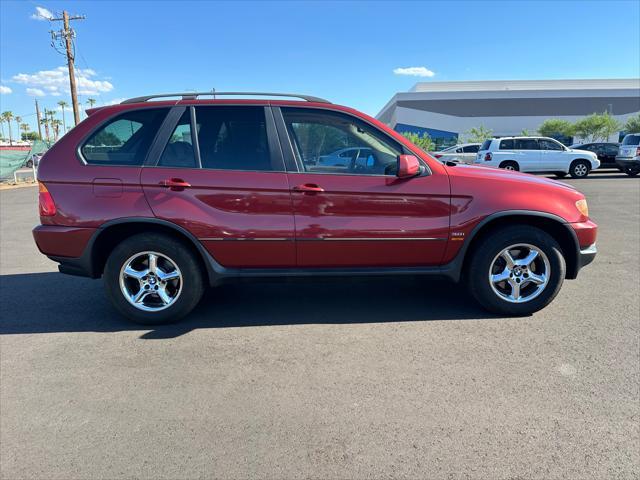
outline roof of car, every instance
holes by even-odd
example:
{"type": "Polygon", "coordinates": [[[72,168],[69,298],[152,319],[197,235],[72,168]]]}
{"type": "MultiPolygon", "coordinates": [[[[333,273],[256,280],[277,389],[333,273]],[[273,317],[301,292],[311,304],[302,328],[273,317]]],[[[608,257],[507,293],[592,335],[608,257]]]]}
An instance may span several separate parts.
{"type": "Polygon", "coordinates": [[[120,104],[143,103],[153,99],[179,97],[183,100],[195,100],[203,96],[212,96],[214,100],[218,97],[254,97],[258,96],[263,97],[281,97],[301,99],[308,102],[319,103],[332,103],[319,97],[304,94],[288,93],[260,92],[217,92],[213,90],[206,92],[189,92],[173,93],[155,94],[131,98],[123,101],[120,104]]]}

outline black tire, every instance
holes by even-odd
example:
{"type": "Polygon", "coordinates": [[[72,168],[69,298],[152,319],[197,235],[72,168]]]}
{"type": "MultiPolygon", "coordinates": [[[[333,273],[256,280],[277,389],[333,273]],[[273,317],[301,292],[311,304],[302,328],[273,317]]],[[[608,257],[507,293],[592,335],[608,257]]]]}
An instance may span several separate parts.
{"type": "Polygon", "coordinates": [[[558,178],[565,178],[567,175],[567,173],[565,172],[554,172],[554,175],[558,178]]]}
{"type": "Polygon", "coordinates": [[[144,324],[167,324],[177,321],[192,311],[201,299],[204,289],[204,277],[200,260],[185,243],[164,234],[156,234],[144,233],[132,236],[123,241],[115,247],[109,256],[106,263],[103,276],[104,285],[107,296],[119,313],[137,323],[144,324]],[[120,273],[126,262],[135,255],[142,252],[155,252],[168,258],[177,266],[181,273],[181,290],[175,301],[163,310],[148,312],[135,307],[127,300],[120,286],[120,273]]]}
{"type": "Polygon", "coordinates": [[[572,178],[586,178],[590,172],[591,168],[590,162],[583,160],[574,160],[570,166],[569,172],[572,178]]]}
{"type": "Polygon", "coordinates": [[[543,308],[551,302],[559,292],[566,274],[566,265],[560,247],[553,237],[544,231],[534,227],[523,225],[515,225],[498,229],[481,238],[475,246],[465,272],[465,280],[470,292],[480,305],[490,312],[506,315],[515,316],[529,315],[543,308]],[[505,249],[516,244],[529,244],[542,251],[547,258],[549,264],[548,281],[545,287],[535,298],[523,303],[513,303],[500,297],[492,288],[492,283],[489,277],[494,259],[505,249]]]}
{"type": "Polygon", "coordinates": [[[32,160],[28,160],[25,165],[28,168],[32,168],[33,166],[33,162],[32,160]]]}
{"type": "Polygon", "coordinates": [[[633,167],[625,167],[624,170],[624,174],[625,172],[628,176],[633,177],[637,176],[640,172],[640,166],[637,166],[633,167]]]}
{"type": "Polygon", "coordinates": [[[513,161],[503,161],[499,166],[499,168],[506,169],[506,170],[519,171],[519,166],[517,162],[513,161]]]}

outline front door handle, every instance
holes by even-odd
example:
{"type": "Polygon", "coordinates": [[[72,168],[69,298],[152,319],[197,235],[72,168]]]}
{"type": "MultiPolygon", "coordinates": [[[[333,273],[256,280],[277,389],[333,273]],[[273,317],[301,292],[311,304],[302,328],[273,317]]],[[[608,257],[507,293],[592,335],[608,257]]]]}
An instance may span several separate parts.
{"type": "Polygon", "coordinates": [[[190,188],[191,184],[179,178],[172,178],[161,181],[160,183],[163,187],[168,188],[173,191],[181,191],[186,188],[190,188]]]}
{"type": "Polygon", "coordinates": [[[309,183],[305,184],[302,184],[297,186],[292,189],[295,191],[297,191],[305,193],[317,193],[324,192],[323,188],[315,184],[309,183]]]}

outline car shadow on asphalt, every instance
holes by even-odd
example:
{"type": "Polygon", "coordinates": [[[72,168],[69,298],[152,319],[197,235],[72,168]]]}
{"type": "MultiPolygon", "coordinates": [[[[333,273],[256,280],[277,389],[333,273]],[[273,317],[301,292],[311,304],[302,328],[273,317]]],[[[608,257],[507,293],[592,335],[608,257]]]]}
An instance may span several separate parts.
{"type": "Polygon", "coordinates": [[[0,276],[0,335],[69,332],[108,332],[149,330],[140,337],[144,339],[163,339],[177,337],[196,329],[314,324],[346,324],[392,322],[454,320],[475,320],[500,318],[485,312],[467,295],[463,287],[444,279],[407,277],[291,279],[256,280],[225,284],[207,290],[201,303],[187,318],[176,324],[157,326],[142,326],[131,323],[115,312],[104,295],[101,280],[93,280],[54,273],[33,273],[0,276]]]}

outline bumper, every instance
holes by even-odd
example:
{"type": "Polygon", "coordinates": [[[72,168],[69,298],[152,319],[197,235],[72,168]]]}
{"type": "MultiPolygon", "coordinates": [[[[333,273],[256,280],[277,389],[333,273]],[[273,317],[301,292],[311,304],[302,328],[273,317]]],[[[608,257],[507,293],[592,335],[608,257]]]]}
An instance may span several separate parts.
{"type": "Polygon", "coordinates": [[[575,279],[582,268],[594,261],[597,251],[596,246],[597,226],[592,220],[587,221],[567,224],[573,231],[575,243],[575,256],[572,260],[567,262],[567,279],[575,279]]]}
{"type": "Polygon", "coordinates": [[[626,168],[631,167],[640,168],[640,156],[635,156],[637,157],[616,157],[615,161],[616,165],[622,168],[626,168]]]}
{"type": "Polygon", "coordinates": [[[578,257],[578,262],[577,269],[579,270],[585,266],[593,262],[597,253],[596,243],[595,243],[584,249],[580,250],[578,257]]]}
{"type": "Polygon", "coordinates": [[[88,245],[91,243],[93,236],[97,229],[46,225],[39,225],[32,230],[35,242],[40,252],[59,264],[58,268],[60,272],[80,276],[94,277],[88,245]]]}

